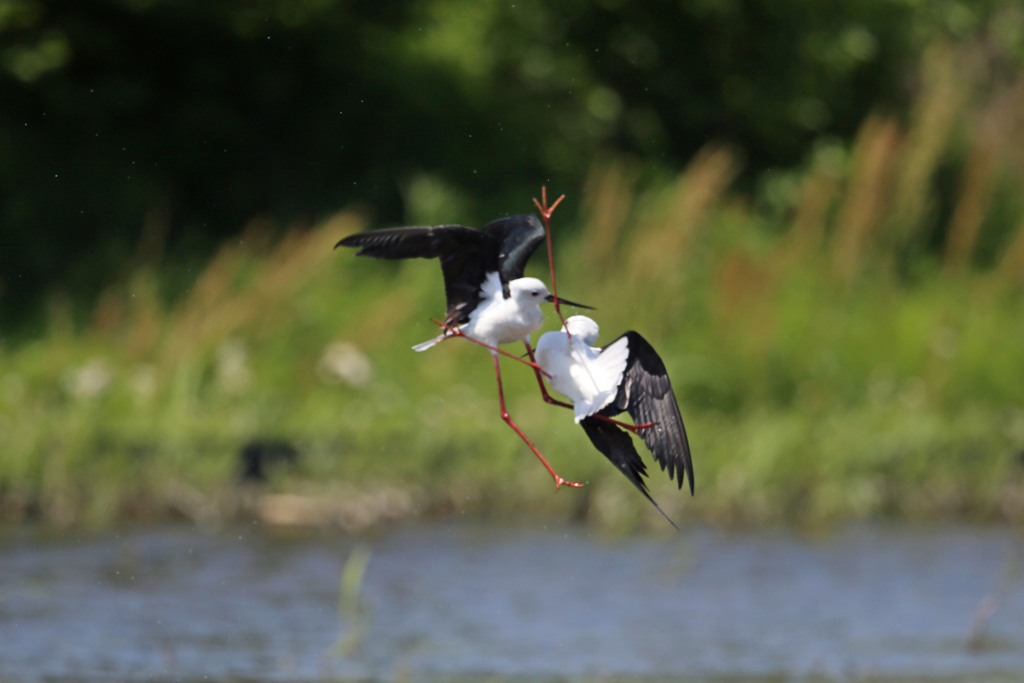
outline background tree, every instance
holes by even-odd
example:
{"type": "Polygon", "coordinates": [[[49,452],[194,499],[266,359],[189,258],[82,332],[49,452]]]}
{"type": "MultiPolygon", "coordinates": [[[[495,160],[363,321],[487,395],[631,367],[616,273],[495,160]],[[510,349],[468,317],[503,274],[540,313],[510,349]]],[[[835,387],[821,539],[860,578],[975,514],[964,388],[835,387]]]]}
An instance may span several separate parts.
{"type": "Polygon", "coordinates": [[[188,266],[257,215],[286,221],[316,217],[355,201],[371,208],[379,224],[433,218],[417,198],[427,186],[450,198],[461,213],[444,219],[477,222],[520,206],[541,181],[562,188],[577,187],[597,156],[628,153],[649,171],[677,171],[707,140],[729,140],[745,151],[748,187],[763,170],[798,164],[812,140],[824,135],[848,138],[869,110],[880,107],[897,111],[913,84],[908,77],[922,47],[936,37],[981,31],[1003,2],[893,0],[681,2],[626,0],[577,0],[561,3],[452,0],[348,2],[333,0],[268,0],[258,3],[188,0],[0,0],[0,322],[29,324],[44,297],[56,287],[73,291],[82,303],[138,258],[163,259],[187,280],[188,266]]]}

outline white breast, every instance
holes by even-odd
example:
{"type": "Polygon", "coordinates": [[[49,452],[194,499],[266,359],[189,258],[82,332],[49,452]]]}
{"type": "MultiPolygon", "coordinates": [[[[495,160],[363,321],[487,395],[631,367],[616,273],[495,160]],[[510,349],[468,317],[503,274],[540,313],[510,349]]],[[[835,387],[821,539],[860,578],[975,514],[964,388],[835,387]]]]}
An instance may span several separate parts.
{"type": "Polygon", "coordinates": [[[467,334],[495,346],[525,340],[543,324],[543,314],[538,303],[534,301],[528,301],[521,297],[505,298],[498,273],[490,273],[481,288],[481,300],[464,329],[467,334]]]}

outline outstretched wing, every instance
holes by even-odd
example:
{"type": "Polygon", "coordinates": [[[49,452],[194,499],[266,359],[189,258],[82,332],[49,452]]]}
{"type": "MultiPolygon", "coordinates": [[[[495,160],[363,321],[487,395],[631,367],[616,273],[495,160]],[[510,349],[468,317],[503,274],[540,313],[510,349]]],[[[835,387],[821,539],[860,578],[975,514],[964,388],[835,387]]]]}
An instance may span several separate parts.
{"type": "Polygon", "coordinates": [[[581,425],[595,447],[624,474],[651,503],[672,525],[678,529],[675,524],[652,498],[642,477],[646,476],[646,468],[628,435],[613,424],[595,417],[589,416],[581,420],[581,425]]]}
{"type": "Polygon", "coordinates": [[[486,232],[459,225],[440,225],[390,228],[375,230],[351,235],[339,241],[336,246],[361,247],[357,255],[383,259],[440,258],[445,285],[448,319],[461,324],[468,321],[468,314],[479,304],[481,287],[488,272],[499,271],[499,241],[486,232]]]}
{"type": "Polygon", "coordinates": [[[655,459],[681,489],[684,479],[688,479],[691,495],[694,491],[694,477],[690,449],[684,425],[668,375],[662,360],[646,340],[636,332],[630,330],[614,341],[625,337],[629,346],[629,360],[615,400],[601,412],[608,417],[627,410],[636,424],[654,423],[653,427],[642,429],[639,433],[655,459]]]}
{"type": "Polygon", "coordinates": [[[545,236],[544,227],[533,214],[523,214],[496,219],[483,226],[481,231],[491,236],[500,246],[498,260],[502,279],[507,288],[507,282],[522,277],[528,260],[545,236]]]}

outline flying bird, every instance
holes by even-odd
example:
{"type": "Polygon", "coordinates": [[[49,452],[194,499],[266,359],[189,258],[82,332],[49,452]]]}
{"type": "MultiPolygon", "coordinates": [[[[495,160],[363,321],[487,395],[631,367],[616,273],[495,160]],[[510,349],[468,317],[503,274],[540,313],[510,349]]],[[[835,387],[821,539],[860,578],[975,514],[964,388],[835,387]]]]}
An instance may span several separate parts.
{"type": "Polygon", "coordinates": [[[595,447],[611,461],[671,523],[676,526],[650,495],[645,482],[646,468],[631,439],[620,426],[640,435],[656,461],[681,488],[687,479],[692,496],[694,489],[694,477],[690,449],[684,425],[664,363],[650,344],[636,332],[628,331],[603,348],[594,347],[599,331],[598,324],[587,316],[577,315],[567,319],[561,331],[546,332],[539,340],[535,351],[537,362],[548,376],[551,388],[571,399],[572,404],[559,403],[573,409],[576,423],[581,425],[595,447]],[[627,411],[635,424],[631,426],[611,418],[627,411]]]}
{"type": "MultiPolygon", "coordinates": [[[[512,419],[505,406],[498,353],[503,354],[532,367],[539,376],[540,368],[533,360],[526,361],[499,349],[499,345],[522,341],[532,360],[533,352],[529,338],[543,323],[540,302],[557,302],[541,279],[523,276],[526,263],[547,233],[534,215],[517,215],[492,221],[479,230],[459,225],[422,226],[381,229],[350,235],[335,246],[358,247],[357,255],[383,259],[436,258],[440,259],[447,301],[446,317],[440,324],[444,330],[438,337],[414,346],[414,350],[423,351],[448,338],[462,337],[488,348],[493,356],[502,418],[525,442],[555,480],[556,488],[564,484],[578,488],[582,484],[565,480],[558,474],[512,419]]],[[[558,301],[581,308],[592,308],[559,297],[558,301]]]]}

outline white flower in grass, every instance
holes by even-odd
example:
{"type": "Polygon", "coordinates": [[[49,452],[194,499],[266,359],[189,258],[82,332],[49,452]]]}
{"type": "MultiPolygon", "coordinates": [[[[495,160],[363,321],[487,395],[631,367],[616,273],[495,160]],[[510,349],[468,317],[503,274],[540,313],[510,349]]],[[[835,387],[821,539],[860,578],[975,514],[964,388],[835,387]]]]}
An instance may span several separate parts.
{"type": "Polygon", "coordinates": [[[113,378],[112,373],[105,361],[101,359],[93,359],[80,366],[69,370],[64,375],[64,387],[68,394],[77,399],[84,399],[93,398],[103,393],[109,386],[113,378]]]}
{"type": "Polygon", "coordinates": [[[327,346],[320,358],[317,367],[317,374],[321,381],[330,384],[342,382],[354,387],[361,387],[366,385],[371,381],[373,374],[372,364],[369,358],[354,345],[348,342],[336,342],[327,346]]]}

